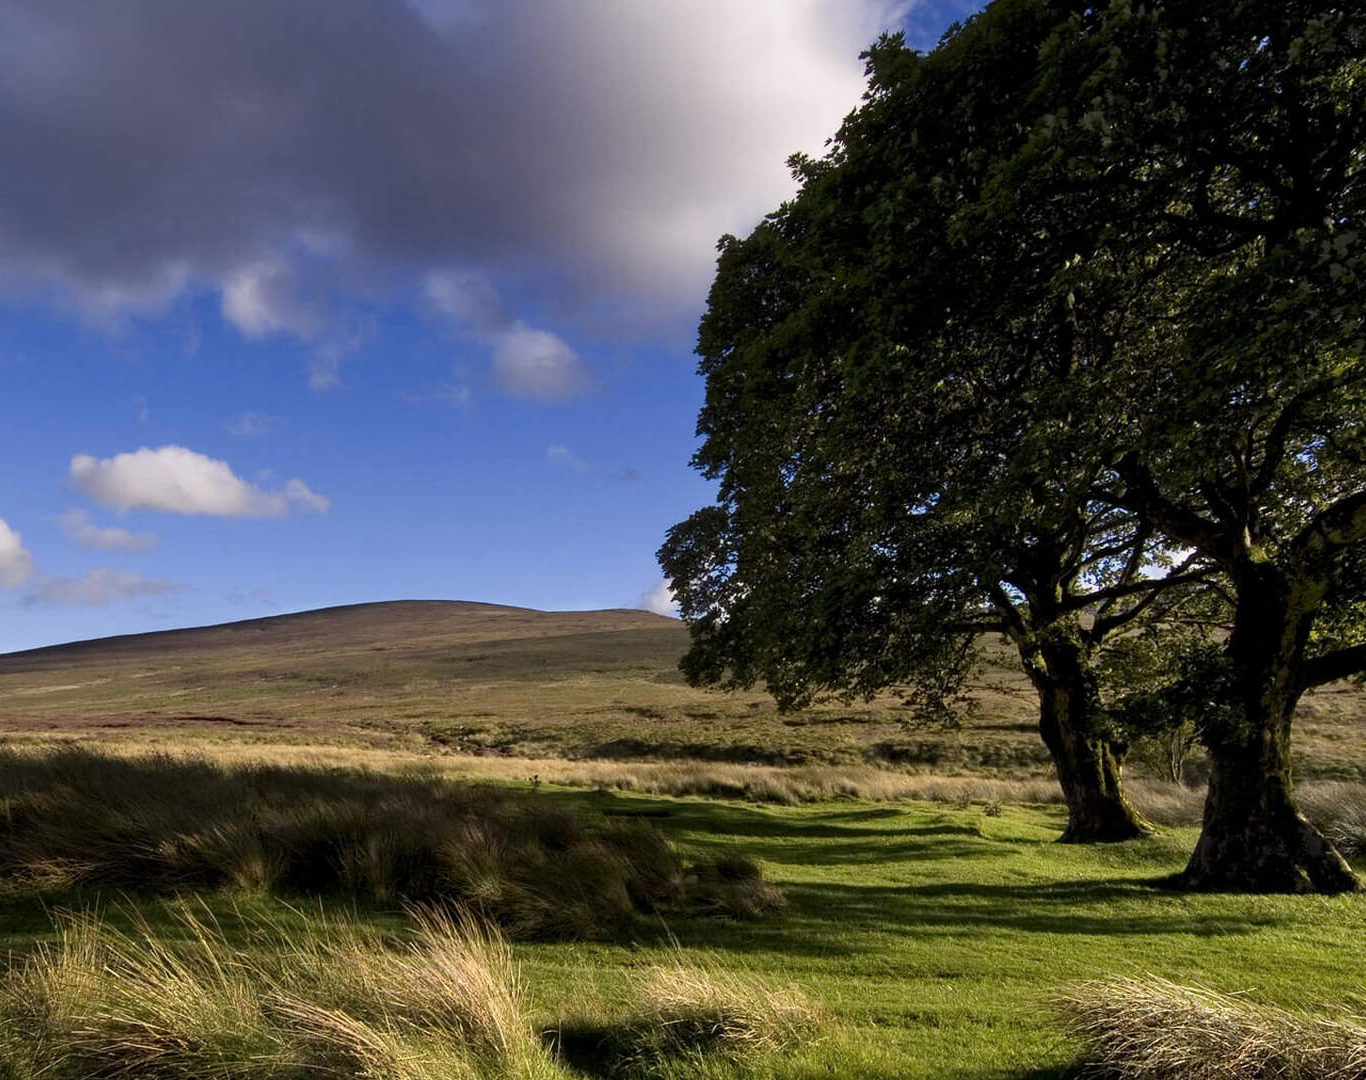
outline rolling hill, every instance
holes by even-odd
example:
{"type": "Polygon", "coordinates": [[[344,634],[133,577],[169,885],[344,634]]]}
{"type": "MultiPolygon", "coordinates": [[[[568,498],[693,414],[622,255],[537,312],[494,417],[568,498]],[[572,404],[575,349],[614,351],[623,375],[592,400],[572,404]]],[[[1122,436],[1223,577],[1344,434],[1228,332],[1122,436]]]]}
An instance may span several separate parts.
{"type": "MultiPolygon", "coordinates": [[[[773,764],[864,762],[943,771],[1023,776],[1047,774],[1048,760],[1035,732],[1033,694],[1001,645],[986,643],[987,666],[975,689],[981,716],[961,732],[910,728],[894,696],[854,705],[831,703],[793,714],[779,714],[762,691],[726,693],[687,687],[677,669],[687,632],[679,621],[636,610],[549,612],[468,602],[399,601],[345,606],[206,627],[84,641],[0,656],[0,738],[11,740],[69,738],[176,747],[229,740],[314,746],[360,746],[413,752],[614,759],[692,759],[773,764]]],[[[1311,772],[1352,776],[1366,757],[1362,694],[1356,687],[1329,687],[1305,702],[1298,741],[1311,772]]]]}

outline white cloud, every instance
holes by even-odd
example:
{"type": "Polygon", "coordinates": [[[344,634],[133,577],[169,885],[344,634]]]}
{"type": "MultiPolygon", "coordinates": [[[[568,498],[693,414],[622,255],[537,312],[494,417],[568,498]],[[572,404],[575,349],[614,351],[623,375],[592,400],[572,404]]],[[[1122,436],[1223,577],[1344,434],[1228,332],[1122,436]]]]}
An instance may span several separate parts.
{"type": "Polygon", "coordinates": [[[122,600],[139,597],[160,596],[182,591],[185,586],[172,582],[144,578],[132,572],[95,569],[78,578],[44,578],[24,600],[26,607],[44,604],[101,607],[122,600]]]}
{"type": "Polygon", "coordinates": [[[100,527],[95,525],[84,510],[71,509],[56,520],[64,532],[82,546],[105,551],[139,552],[149,550],[158,543],[157,537],[150,533],[133,533],[121,527],[100,527]]]}
{"type": "Polygon", "coordinates": [[[274,334],[287,333],[307,339],[313,337],[320,329],[320,318],[316,311],[297,299],[294,273],[290,267],[277,258],[273,257],[243,266],[228,275],[222,286],[222,316],[249,339],[257,339],[274,334]]]}
{"type": "Polygon", "coordinates": [[[590,388],[595,380],[575,350],[558,335],[511,318],[488,277],[470,271],[438,271],[427,274],[423,283],[423,297],[428,310],[448,320],[459,333],[492,348],[492,376],[498,388],[514,396],[556,402],[567,400],[590,388]]]}
{"type": "Polygon", "coordinates": [[[283,494],[285,498],[315,513],[326,514],[330,508],[330,499],[314,492],[301,480],[295,478],[288,481],[283,490],[283,494]]]}
{"type": "Polygon", "coordinates": [[[34,565],[31,554],[22,546],[20,534],[11,529],[4,520],[0,518],[0,587],[16,588],[24,584],[33,573],[34,565]]]}
{"type": "Polygon", "coordinates": [[[679,613],[672,589],[667,581],[661,581],[639,597],[635,606],[661,615],[677,617],[679,613]]]}
{"type": "Polygon", "coordinates": [[[494,337],[493,372],[495,381],[500,388],[513,396],[531,398],[549,402],[563,401],[587,390],[594,383],[591,374],[579,356],[563,339],[552,333],[516,323],[494,337]]]}
{"type": "Polygon", "coordinates": [[[181,446],[169,445],[154,450],[147,448],[101,460],[86,454],[75,455],[70,462],[70,478],[76,487],[100,503],[122,510],[151,510],[182,514],[248,518],[287,516],[295,503],[317,512],[326,512],[329,500],[313,492],[301,480],[290,480],[281,492],[267,492],[238,478],[226,462],[213,459],[181,446]]]}

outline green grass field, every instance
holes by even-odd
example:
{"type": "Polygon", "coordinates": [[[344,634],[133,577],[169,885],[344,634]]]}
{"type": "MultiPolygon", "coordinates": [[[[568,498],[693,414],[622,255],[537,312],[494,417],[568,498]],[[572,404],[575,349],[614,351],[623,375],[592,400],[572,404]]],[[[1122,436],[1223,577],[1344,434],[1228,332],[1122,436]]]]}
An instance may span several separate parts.
{"type": "MultiPolygon", "coordinates": [[[[751,858],[786,897],[786,908],[751,919],[709,918],[680,904],[580,940],[515,941],[511,949],[522,987],[514,1021],[523,1049],[472,1065],[439,1039],[400,1026],[379,1057],[319,1057],[336,1076],[773,1077],[1037,1079],[1070,1076],[1084,1050],[1051,1004],[1070,988],[1101,977],[1159,977],[1314,1014],[1364,1008],[1360,956],[1366,897],[1188,896],[1156,885],[1183,865],[1196,831],[1174,826],[1143,842],[1098,848],[1056,845],[1063,817],[1029,751],[1034,740],[1003,664],[986,673],[982,727],[954,733],[905,733],[890,701],[780,716],[756,695],[718,695],[683,687],[670,667],[682,644],[678,625],[635,612],[555,617],[465,606],[403,606],[129,640],[0,657],[0,716],[5,744],[23,754],[55,738],[133,756],[154,747],[228,762],[279,761],[307,767],[355,801],[356,821],[371,821],[390,784],[396,806],[423,789],[465,774],[529,800],[551,820],[641,824],[661,831],[686,863],[751,858]],[[619,1047],[642,1036],[642,986],[672,970],[695,971],[759,1008],[794,994],[809,1001],[813,1023],[734,1049],[693,1041],[634,1058],[619,1047]],[[941,776],[919,761],[889,761],[870,750],[891,738],[937,744],[941,776]],[[639,791],[747,791],[760,780],[797,806],[639,791]],[[475,729],[509,741],[468,746],[435,733],[475,729]],[[952,746],[995,745],[993,761],[952,756],[952,746]]],[[[80,1057],[113,1006],[98,1003],[69,1031],[52,1018],[53,979],[36,979],[33,958],[57,947],[64,912],[95,912],[148,955],[136,978],[180,969],[167,958],[199,948],[168,891],[80,878],[65,854],[38,873],[14,870],[0,877],[0,915],[7,970],[0,1022],[0,1080],[107,1075],[232,1078],[319,1075],[229,1053],[210,1068],[191,1037],[178,1035],[194,1067],[128,1065],[127,1059],[80,1057]]],[[[325,893],[225,877],[205,887],[188,870],[181,892],[203,906],[199,918],[217,926],[210,966],[229,982],[266,980],[242,992],[279,1023],[333,1024],[334,1014],[281,1005],[301,948],[324,938],[323,924],[353,923],[368,943],[350,962],[359,971],[405,963],[413,926],[398,895],[325,893]]],[[[1359,775],[1358,692],[1338,687],[1305,715],[1307,775],[1359,775]]],[[[193,868],[193,851],[228,843],[211,801],[194,816],[160,815],[187,830],[171,854],[193,868]]],[[[33,806],[64,814],[78,779],[35,802],[0,797],[0,833],[16,837],[33,806]]],[[[211,1017],[222,1045],[248,1047],[238,1002],[211,1017]]],[[[548,892],[569,890],[573,862],[550,862],[548,892]]],[[[1199,797],[1189,792],[1172,820],[1188,819],[1199,797]]],[[[678,1022],[654,1018],[652,1047],[678,1022]]]]}
{"type": "MultiPolygon", "coordinates": [[[[626,1008],[632,979],[651,964],[698,957],[710,967],[747,972],[776,988],[796,985],[823,1015],[817,1036],[792,1049],[739,1056],[692,1054],[655,1065],[658,1076],[893,1077],[1063,1077],[1079,1052],[1049,1005],[1069,985],[1107,975],[1154,975],[1294,1007],[1318,1008],[1361,1001],[1359,949],[1366,897],[1250,897],[1173,894],[1154,887],[1154,880],[1179,868],[1194,838],[1191,829],[1172,830],[1142,843],[1100,848],[1058,846],[1059,815],[1052,807],[956,808],[919,804],[846,803],[777,808],[697,799],[665,799],[541,787],[534,796],[546,806],[649,820],[692,856],[740,854],[756,859],[789,900],[785,911],[750,922],[683,917],[639,922],[623,937],[605,942],[525,943],[515,947],[536,1031],[611,1025],[626,1008]]],[[[92,893],[39,899],[11,885],[0,909],[13,957],[52,937],[51,911],[66,904],[87,905],[117,899],[92,893]]],[[[209,894],[209,905],[230,928],[245,915],[264,916],[307,933],[309,902],[230,889],[209,894]]],[[[353,912],[389,933],[404,922],[395,904],[330,902],[328,910],[353,912]]],[[[138,907],[171,940],[181,933],[151,898],[138,907]]],[[[603,1070],[589,1058],[579,1068],[603,1070]]]]}

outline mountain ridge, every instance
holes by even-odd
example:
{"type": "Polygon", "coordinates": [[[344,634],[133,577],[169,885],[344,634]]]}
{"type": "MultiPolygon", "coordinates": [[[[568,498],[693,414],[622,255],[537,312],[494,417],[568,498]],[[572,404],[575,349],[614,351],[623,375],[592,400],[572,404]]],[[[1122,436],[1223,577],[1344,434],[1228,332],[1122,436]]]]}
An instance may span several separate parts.
{"type": "Polygon", "coordinates": [[[315,634],[326,622],[371,616],[428,615],[434,621],[442,616],[564,618],[601,616],[619,619],[623,616],[638,617],[642,625],[682,625],[675,619],[640,609],[620,608],[553,611],[476,601],[420,599],[405,599],[345,604],[218,623],[68,641],[0,654],[0,672],[26,669],[8,665],[7,661],[20,661],[85,654],[91,656],[133,651],[140,645],[166,645],[177,651],[185,645],[213,646],[221,638],[257,631],[265,633],[303,631],[315,634]]]}

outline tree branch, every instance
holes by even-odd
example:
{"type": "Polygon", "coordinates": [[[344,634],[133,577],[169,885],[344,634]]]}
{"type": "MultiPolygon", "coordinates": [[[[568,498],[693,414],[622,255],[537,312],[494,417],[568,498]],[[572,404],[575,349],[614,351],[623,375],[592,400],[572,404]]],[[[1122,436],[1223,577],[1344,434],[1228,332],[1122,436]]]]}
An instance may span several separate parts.
{"type": "Polygon", "coordinates": [[[1342,498],[1319,513],[1297,534],[1289,547],[1298,558],[1328,555],[1366,539],[1366,489],[1342,498]]]}
{"type": "Polygon", "coordinates": [[[1303,661],[1300,672],[1300,683],[1303,688],[1308,688],[1339,680],[1366,670],[1366,644],[1344,648],[1303,661]]]}
{"type": "Polygon", "coordinates": [[[1116,465],[1116,470],[1125,486],[1125,492],[1117,497],[1121,505],[1126,506],[1143,518],[1150,521],[1170,539],[1227,563],[1233,560],[1233,544],[1215,523],[1161,495],[1149,469],[1138,461],[1135,453],[1125,455],[1116,465]]]}
{"type": "Polygon", "coordinates": [[[1352,380],[1340,378],[1326,380],[1295,395],[1286,404],[1274,421],[1264,443],[1263,460],[1256,474],[1248,485],[1249,496],[1255,498],[1263,493],[1272,482],[1276,471],[1284,459],[1287,439],[1295,423],[1302,415],[1306,406],[1318,397],[1344,387],[1352,380]]]}
{"type": "Polygon", "coordinates": [[[991,599],[1001,617],[1008,634],[1022,637],[1027,631],[1027,627],[1017,607],[1003,587],[998,583],[994,583],[990,588],[991,599]]]}

